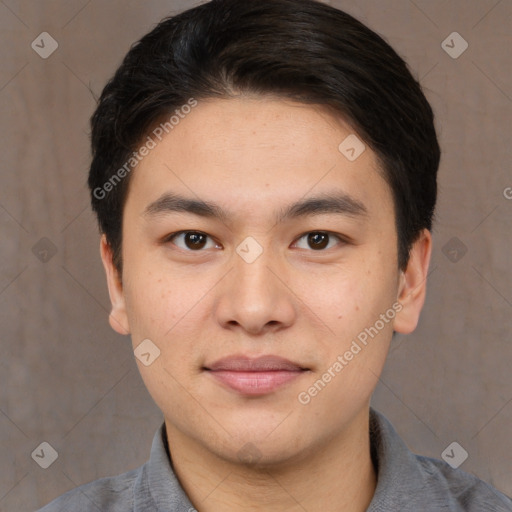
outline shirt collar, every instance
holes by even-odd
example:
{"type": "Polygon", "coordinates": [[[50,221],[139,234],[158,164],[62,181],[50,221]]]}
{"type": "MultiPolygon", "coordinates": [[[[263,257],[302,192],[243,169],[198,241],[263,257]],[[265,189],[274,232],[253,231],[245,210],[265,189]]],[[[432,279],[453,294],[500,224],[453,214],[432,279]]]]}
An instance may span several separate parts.
{"type": "Polygon", "coordinates": [[[149,460],[144,467],[144,470],[134,488],[134,512],[154,512],[168,510],[183,512],[191,512],[195,510],[179,481],[173,469],[167,450],[167,438],[164,422],[154,436],[149,460]]]}
{"type": "Polygon", "coordinates": [[[370,443],[373,461],[376,466],[377,476],[377,483],[374,496],[366,512],[380,512],[384,510],[426,510],[426,504],[429,500],[428,492],[425,488],[425,476],[418,462],[416,455],[410,451],[387,418],[383,414],[370,407],[370,443]],[[419,508],[413,505],[417,500],[419,508]]]}
{"type": "MultiPolygon", "coordinates": [[[[411,501],[425,504],[425,477],[414,454],[408,449],[391,424],[383,415],[370,407],[370,442],[372,458],[377,471],[377,483],[374,495],[367,512],[379,512],[386,510],[411,509],[411,501]]],[[[150,458],[135,487],[134,504],[134,512],[141,512],[165,510],[176,510],[182,512],[191,512],[195,510],[174,472],[167,450],[167,441],[164,422],[155,434],[152,445],[150,458]]]]}

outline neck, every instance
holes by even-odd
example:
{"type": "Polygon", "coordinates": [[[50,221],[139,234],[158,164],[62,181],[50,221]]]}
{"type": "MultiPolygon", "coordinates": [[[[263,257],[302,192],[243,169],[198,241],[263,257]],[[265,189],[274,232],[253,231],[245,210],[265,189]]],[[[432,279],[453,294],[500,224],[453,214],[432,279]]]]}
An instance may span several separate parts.
{"type": "Polygon", "coordinates": [[[218,456],[210,451],[203,445],[184,435],[166,422],[167,435],[172,454],[172,461],[175,472],[183,488],[199,512],[265,511],[270,512],[318,512],[328,510],[336,510],[342,512],[363,512],[367,510],[375,491],[377,480],[370,452],[369,427],[369,410],[365,409],[341,432],[324,443],[311,449],[307,453],[284,462],[257,466],[247,466],[218,456]]]}

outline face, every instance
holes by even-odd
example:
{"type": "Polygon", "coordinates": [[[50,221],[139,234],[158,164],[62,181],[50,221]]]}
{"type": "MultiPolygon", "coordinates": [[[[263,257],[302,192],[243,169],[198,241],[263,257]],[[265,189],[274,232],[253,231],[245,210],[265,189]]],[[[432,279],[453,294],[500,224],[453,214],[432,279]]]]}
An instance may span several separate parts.
{"type": "Polygon", "coordinates": [[[413,249],[407,272],[399,272],[393,196],[378,168],[376,157],[368,146],[355,160],[343,141],[356,133],[348,125],[317,107],[259,96],[199,102],[134,169],[123,217],[123,284],[113,268],[107,243],[103,239],[102,250],[113,308],[110,323],[120,332],[131,333],[134,350],[145,340],[145,353],[161,352],[148,366],[137,360],[145,385],[164,415],[169,434],[174,432],[218,456],[236,462],[248,442],[255,446],[263,462],[276,463],[302,457],[342,435],[366,410],[385,361],[393,330],[408,332],[414,329],[423,302],[424,280],[430,252],[429,232],[423,233],[413,249]]]}

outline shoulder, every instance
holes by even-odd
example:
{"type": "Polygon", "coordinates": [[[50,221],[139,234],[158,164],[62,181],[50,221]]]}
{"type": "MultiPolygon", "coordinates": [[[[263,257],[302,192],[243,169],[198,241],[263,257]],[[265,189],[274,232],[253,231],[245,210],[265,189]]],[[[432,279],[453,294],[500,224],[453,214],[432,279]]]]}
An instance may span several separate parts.
{"type": "Polygon", "coordinates": [[[433,489],[432,497],[436,496],[441,500],[448,500],[459,507],[452,509],[468,512],[512,512],[512,500],[501,492],[477,477],[460,469],[455,469],[442,460],[418,455],[414,455],[425,476],[426,484],[433,489]]]}
{"type": "Polygon", "coordinates": [[[146,468],[142,466],[138,468],[117,476],[99,479],[71,490],[67,492],[36,512],[70,512],[68,511],[93,512],[127,512],[133,509],[134,486],[146,468]]]}
{"type": "Polygon", "coordinates": [[[380,512],[384,510],[396,510],[411,512],[421,511],[427,512],[512,512],[512,500],[499,491],[475,476],[458,468],[454,468],[443,460],[415,454],[410,450],[384,415],[371,408],[370,425],[370,433],[372,456],[378,471],[376,492],[368,512],[380,512]]]}

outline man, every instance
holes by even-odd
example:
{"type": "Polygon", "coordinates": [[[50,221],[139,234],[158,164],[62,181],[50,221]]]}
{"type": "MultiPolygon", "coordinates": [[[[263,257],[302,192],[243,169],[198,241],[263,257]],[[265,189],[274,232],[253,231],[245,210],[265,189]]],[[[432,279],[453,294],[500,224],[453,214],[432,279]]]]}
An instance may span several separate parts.
{"type": "Polygon", "coordinates": [[[100,480],[69,492],[42,510],[46,511],[309,511],[511,511],[512,501],[480,480],[441,461],[411,454],[384,416],[370,408],[370,399],[384,364],[393,333],[414,331],[424,302],[432,243],[430,232],[436,197],[436,176],[440,155],[431,108],[403,60],[377,35],[344,12],[311,0],[215,0],[163,21],[132,48],[103,92],[92,122],[93,159],[89,177],[92,202],[102,232],[101,249],[112,306],[110,325],[119,333],[130,334],[143,381],[165,417],[163,426],[155,435],[149,463],[124,475],[100,480]]]}

